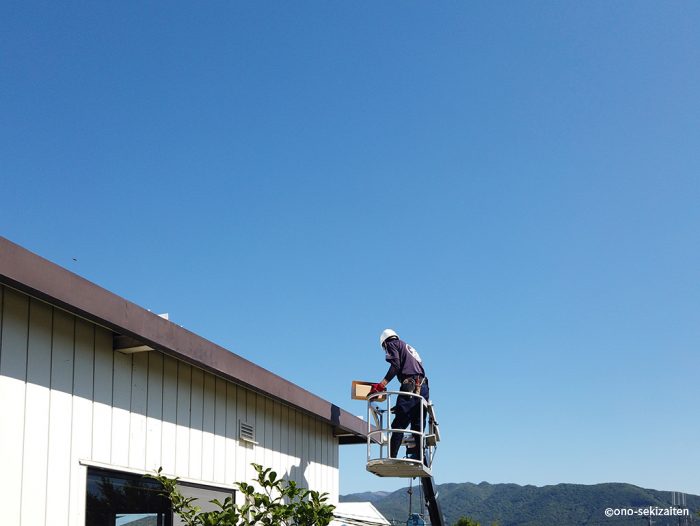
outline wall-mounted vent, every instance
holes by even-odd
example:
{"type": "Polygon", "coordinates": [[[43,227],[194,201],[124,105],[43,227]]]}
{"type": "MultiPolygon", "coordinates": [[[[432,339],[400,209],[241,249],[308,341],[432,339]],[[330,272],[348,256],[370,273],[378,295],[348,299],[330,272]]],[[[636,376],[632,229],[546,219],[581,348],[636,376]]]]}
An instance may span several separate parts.
{"type": "Polygon", "coordinates": [[[255,430],[254,426],[241,420],[239,422],[239,436],[241,440],[254,444],[257,444],[255,437],[255,430]]]}

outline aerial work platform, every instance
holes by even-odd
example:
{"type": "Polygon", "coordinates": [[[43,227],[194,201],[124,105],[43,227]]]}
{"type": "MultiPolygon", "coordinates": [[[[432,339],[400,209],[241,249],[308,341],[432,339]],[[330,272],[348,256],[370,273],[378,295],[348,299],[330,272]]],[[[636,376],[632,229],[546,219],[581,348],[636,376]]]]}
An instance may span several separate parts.
{"type": "Polygon", "coordinates": [[[369,395],[369,382],[353,382],[353,399],[367,398],[367,420],[368,424],[367,441],[367,471],[381,477],[410,478],[420,478],[423,494],[430,519],[431,526],[445,526],[446,523],[442,514],[432,474],[432,466],[436,448],[440,438],[440,432],[433,404],[419,394],[397,391],[385,391],[369,395]],[[398,396],[412,396],[420,399],[420,430],[405,429],[391,429],[389,421],[392,415],[392,409],[398,396]],[[413,449],[418,445],[418,458],[391,458],[389,454],[391,433],[403,433],[402,446],[407,446],[413,449]]]}
{"type": "Polygon", "coordinates": [[[367,450],[367,471],[381,477],[397,477],[402,478],[431,477],[433,472],[431,468],[436,447],[440,439],[439,427],[435,417],[434,405],[420,395],[415,393],[396,391],[384,391],[367,396],[368,417],[367,450]],[[398,396],[407,397],[415,397],[420,399],[420,418],[421,426],[420,430],[402,429],[391,429],[389,421],[392,415],[392,408],[398,396]],[[389,453],[389,444],[392,433],[403,433],[402,446],[414,447],[418,444],[419,458],[390,458],[389,453]]]}
{"type": "Polygon", "coordinates": [[[407,459],[398,459],[387,458],[383,459],[374,459],[367,462],[366,470],[380,477],[414,478],[419,477],[428,477],[432,474],[430,469],[421,462],[417,460],[407,459]]]}
{"type": "MultiPolygon", "coordinates": [[[[371,394],[372,382],[353,381],[351,397],[356,400],[367,400],[367,471],[381,477],[408,478],[419,478],[429,517],[431,526],[446,526],[441,510],[432,474],[432,466],[436,448],[440,438],[440,432],[433,404],[416,393],[397,391],[384,391],[371,394]],[[420,418],[420,429],[392,429],[389,422],[393,415],[392,410],[399,396],[404,397],[415,397],[419,398],[420,418]],[[391,458],[389,451],[392,432],[402,434],[402,447],[411,448],[414,458],[391,458]]],[[[415,514],[408,520],[418,524],[414,519],[420,518],[422,522],[422,516],[415,514]]]]}

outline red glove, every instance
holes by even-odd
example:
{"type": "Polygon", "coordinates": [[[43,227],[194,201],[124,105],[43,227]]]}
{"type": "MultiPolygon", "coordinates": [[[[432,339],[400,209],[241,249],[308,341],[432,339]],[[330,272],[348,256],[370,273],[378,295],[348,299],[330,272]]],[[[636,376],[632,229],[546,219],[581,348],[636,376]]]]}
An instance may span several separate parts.
{"type": "Polygon", "coordinates": [[[386,391],[386,387],[382,384],[380,383],[377,383],[373,384],[369,393],[369,395],[371,395],[382,392],[386,391]]]}

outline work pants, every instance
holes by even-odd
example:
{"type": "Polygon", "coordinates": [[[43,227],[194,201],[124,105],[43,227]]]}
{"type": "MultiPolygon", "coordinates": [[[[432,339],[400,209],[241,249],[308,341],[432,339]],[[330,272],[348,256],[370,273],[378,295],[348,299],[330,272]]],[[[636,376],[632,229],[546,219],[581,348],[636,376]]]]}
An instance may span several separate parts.
{"type": "MultiPolygon", "coordinates": [[[[426,410],[423,411],[423,421],[421,424],[421,399],[414,396],[408,396],[398,395],[396,404],[392,410],[395,416],[391,424],[391,429],[405,429],[409,424],[412,431],[424,432],[426,416],[426,410]]],[[[396,458],[404,435],[404,432],[392,432],[390,442],[390,458],[396,458]]],[[[411,458],[419,459],[422,446],[422,441],[420,436],[414,434],[415,446],[407,449],[407,455],[411,458]]],[[[415,388],[415,381],[411,380],[401,384],[401,392],[414,392],[415,388]]],[[[429,388],[427,378],[422,382],[420,395],[427,400],[429,399],[429,388]]]]}

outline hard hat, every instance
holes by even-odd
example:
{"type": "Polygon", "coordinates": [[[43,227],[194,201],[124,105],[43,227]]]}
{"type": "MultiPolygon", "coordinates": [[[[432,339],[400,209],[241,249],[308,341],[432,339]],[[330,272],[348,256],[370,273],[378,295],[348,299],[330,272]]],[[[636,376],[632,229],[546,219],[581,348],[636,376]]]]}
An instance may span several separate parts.
{"type": "Polygon", "coordinates": [[[383,346],[384,342],[391,337],[397,337],[398,339],[398,335],[394,330],[390,329],[386,329],[381,333],[380,338],[380,345],[383,346]]]}

